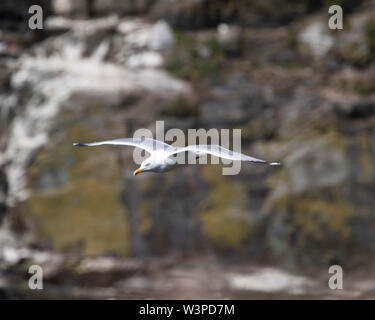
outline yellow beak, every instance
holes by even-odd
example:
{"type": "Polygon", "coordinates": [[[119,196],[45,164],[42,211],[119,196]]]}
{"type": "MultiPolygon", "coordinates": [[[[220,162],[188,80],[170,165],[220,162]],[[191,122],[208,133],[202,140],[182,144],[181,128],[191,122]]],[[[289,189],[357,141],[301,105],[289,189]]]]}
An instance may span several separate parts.
{"type": "Polygon", "coordinates": [[[135,170],[133,174],[134,174],[134,176],[144,171],[140,168],[139,168],[135,170]]]}

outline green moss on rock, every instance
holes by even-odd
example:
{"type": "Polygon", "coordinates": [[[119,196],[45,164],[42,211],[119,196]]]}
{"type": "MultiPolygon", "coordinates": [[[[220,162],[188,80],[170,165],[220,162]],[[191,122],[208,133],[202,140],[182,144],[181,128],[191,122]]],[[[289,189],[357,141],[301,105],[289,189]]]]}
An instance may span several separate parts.
{"type": "Polygon", "coordinates": [[[302,244],[309,239],[322,240],[333,235],[337,235],[343,240],[348,239],[351,233],[351,230],[349,221],[354,212],[354,206],[346,198],[346,197],[336,191],[332,193],[328,191],[317,194],[307,193],[303,195],[295,196],[287,194],[278,197],[273,203],[271,210],[283,214],[288,222],[288,227],[291,232],[297,234],[302,244]]]}
{"type": "Polygon", "coordinates": [[[332,201],[326,201],[319,199],[301,197],[300,199],[296,199],[294,207],[293,223],[296,229],[303,231],[304,235],[307,236],[318,239],[324,238],[324,226],[332,232],[338,233],[344,240],[350,236],[350,228],[348,223],[348,219],[354,210],[352,204],[343,198],[332,201]]]}
{"type": "Polygon", "coordinates": [[[360,149],[358,154],[360,166],[361,170],[360,171],[361,180],[365,183],[373,184],[374,172],[374,166],[370,146],[370,136],[365,133],[363,133],[358,135],[357,139],[357,143],[359,148],[360,149]]]}
{"type": "Polygon", "coordinates": [[[163,109],[162,108],[161,114],[167,116],[179,117],[182,118],[192,116],[196,116],[197,114],[197,108],[192,101],[188,101],[187,98],[181,97],[179,97],[167,103],[163,109]]]}
{"type": "Polygon", "coordinates": [[[375,17],[372,17],[372,18],[368,20],[365,26],[365,34],[368,47],[373,54],[375,51],[375,17]]]}
{"type": "Polygon", "coordinates": [[[221,66],[224,61],[224,54],[215,36],[211,36],[206,39],[196,39],[192,33],[181,31],[176,31],[176,45],[173,53],[168,60],[167,65],[167,70],[178,77],[193,81],[196,81],[206,77],[219,71],[221,66]],[[208,54],[202,54],[202,51],[206,51],[208,54]]]}
{"type": "MultiPolygon", "coordinates": [[[[30,216],[40,233],[41,237],[49,243],[55,250],[66,251],[77,250],[89,255],[96,255],[110,253],[126,255],[128,253],[129,239],[128,225],[125,208],[121,202],[120,194],[122,187],[121,171],[117,162],[116,154],[110,151],[108,147],[88,148],[74,148],[71,143],[76,140],[85,141],[98,140],[98,135],[94,126],[89,125],[90,121],[86,121],[84,125],[77,123],[71,123],[61,131],[57,130],[51,137],[50,143],[37,153],[29,170],[29,186],[31,197],[25,202],[31,211],[30,216]],[[66,172],[67,179],[60,184],[56,184],[52,174],[52,180],[43,178],[48,168],[57,168],[66,172]]],[[[64,123],[64,114],[60,120],[64,123]]]]}
{"type": "Polygon", "coordinates": [[[341,61],[360,67],[367,65],[370,61],[371,57],[370,52],[366,46],[356,41],[351,41],[347,43],[346,43],[340,51],[338,57],[341,61]]]}
{"type": "Polygon", "coordinates": [[[151,202],[149,201],[145,201],[141,206],[138,213],[139,215],[139,229],[142,235],[147,235],[150,231],[152,227],[151,208],[151,202]]]}
{"type": "Polygon", "coordinates": [[[216,245],[221,248],[238,248],[248,237],[252,230],[253,222],[246,209],[246,195],[240,184],[231,181],[221,174],[221,168],[217,166],[205,166],[203,169],[203,175],[209,186],[209,193],[207,197],[201,204],[201,212],[200,216],[203,224],[203,230],[206,236],[216,245]]]}

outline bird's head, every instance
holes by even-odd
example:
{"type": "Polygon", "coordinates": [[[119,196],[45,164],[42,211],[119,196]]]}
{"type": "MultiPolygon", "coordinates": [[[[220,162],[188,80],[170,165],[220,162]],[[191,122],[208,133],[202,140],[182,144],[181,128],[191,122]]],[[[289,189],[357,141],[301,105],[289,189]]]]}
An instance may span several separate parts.
{"type": "Polygon", "coordinates": [[[135,170],[133,174],[136,175],[143,172],[154,171],[157,165],[149,158],[145,160],[144,160],[139,168],[135,170]]]}

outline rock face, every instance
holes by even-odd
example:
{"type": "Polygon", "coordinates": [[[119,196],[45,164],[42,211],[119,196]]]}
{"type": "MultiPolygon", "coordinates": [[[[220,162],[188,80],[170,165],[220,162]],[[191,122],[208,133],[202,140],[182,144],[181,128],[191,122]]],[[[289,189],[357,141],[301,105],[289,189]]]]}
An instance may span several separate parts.
{"type": "Polygon", "coordinates": [[[258,26],[263,25],[274,26],[288,22],[305,13],[312,9],[308,1],[286,0],[281,8],[278,1],[272,0],[241,1],[221,0],[216,1],[202,0],[188,0],[184,1],[162,0],[157,0],[150,13],[151,17],[164,19],[174,26],[180,28],[193,29],[216,26],[222,22],[228,23],[229,22],[238,21],[244,25],[258,26]]]}
{"type": "MultiPolygon", "coordinates": [[[[7,195],[7,202],[14,207],[21,202],[40,223],[35,227],[41,230],[45,241],[49,242],[54,248],[63,250],[70,247],[83,246],[85,253],[92,254],[115,252],[124,254],[129,252],[128,218],[120,197],[123,187],[121,178],[116,185],[111,182],[113,178],[121,176],[121,155],[112,152],[108,158],[102,149],[102,159],[96,154],[90,161],[90,152],[80,150],[76,153],[68,152],[75,140],[95,140],[99,131],[103,132],[103,138],[129,135],[132,129],[123,126],[129,104],[139,104],[154,100],[167,101],[178,97],[189,96],[191,88],[188,84],[170,76],[162,70],[120,67],[109,61],[105,61],[112,39],[105,38],[107,42],[89,43],[93,33],[104,24],[100,20],[90,25],[74,24],[69,36],[63,35],[50,40],[37,48],[37,57],[24,56],[19,58],[20,66],[11,79],[12,90],[30,92],[27,101],[18,105],[18,115],[12,124],[4,157],[4,163],[8,163],[6,170],[9,187],[7,195]],[[82,195],[67,206],[63,205],[65,198],[75,197],[75,193],[82,195]],[[88,179],[84,177],[93,169],[99,175],[88,179]],[[108,230],[97,228],[103,225],[103,220],[107,220],[108,230]],[[82,232],[81,224],[87,224],[89,233],[82,232]],[[89,218],[93,209],[97,214],[95,221],[89,218]],[[100,196],[93,201],[92,192],[99,192],[100,196]],[[75,219],[79,220],[73,223],[77,228],[74,232],[71,224],[75,219]],[[85,219],[90,219],[94,224],[88,226],[85,219]],[[47,50],[53,50],[54,55],[49,55],[47,50]],[[86,190],[86,196],[77,190],[86,190]],[[71,212],[72,216],[68,218],[66,212],[71,212]],[[56,208],[56,201],[61,203],[56,208]]],[[[138,22],[137,28],[152,33],[149,37],[158,51],[171,43],[171,38],[166,38],[167,27],[159,23],[153,28],[138,22]],[[162,29],[155,38],[155,29],[162,29]]],[[[137,50],[137,54],[141,54],[143,50],[152,50],[133,43],[126,34],[121,47],[114,54],[121,54],[125,60],[129,60],[132,50],[137,50]]],[[[105,34],[112,24],[108,23],[101,31],[105,34]]],[[[150,115],[145,114],[147,120],[152,116],[152,111],[150,115]]]]}
{"type": "MultiPolygon", "coordinates": [[[[162,279],[172,275],[174,287],[191,287],[191,293],[200,291],[210,297],[229,297],[216,293],[226,287],[231,298],[239,291],[260,290],[258,278],[271,279],[265,291],[309,292],[311,283],[304,276],[293,277],[282,271],[265,270],[253,273],[221,271],[220,263],[269,264],[292,271],[326,272],[329,265],[338,263],[349,270],[370,268],[375,252],[373,237],[375,198],[375,107],[373,23],[369,10],[360,7],[347,17],[352,29],[337,36],[327,33],[325,20],[314,12],[324,8],[309,1],[288,1],[280,10],[272,11],[277,1],[252,1],[240,8],[231,1],[218,1],[225,6],[216,7],[212,1],[184,1],[172,6],[169,0],[127,2],[107,1],[55,1],[41,38],[21,31],[18,19],[10,19],[0,38],[0,281],[2,270],[23,270],[27,267],[21,261],[44,261],[51,269],[51,280],[61,284],[61,274],[67,272],[80,283],[91,282],[107,265],[114,280],[102,279],[104,286],[116,286],[114,297],[124,297],[123,288],[141,292],[152,290],[152,272],[137,261],[159,261],[156,270],[163,270],[164,260],[171,256],[214,257],[207,265],[218,265],[213,274],[223,274],[217,285],[210,287],[207,272],[193,262],[195,279],[191,281],[182,276],[191,264],[173,266],[164,273],[162,279]],[[155,131],[155,120],[165,120],[165,129],[214,128],[242,129],[242,152],[258,157],[283,162],[280,168],[243,163],[240,175],[223,177],[219,166],[190,166],[161,175],[148,174],[133,176],[132,149],[115,147],[73,148],[71,143],[132,136],[136,129],[145,128],[155,131]],[[143,270],[145,276],[132,277],[134,270],[143,270]],[[295,13],[307,19],[295,19],[295,13]],[[126,269],[127,261],[135,268],[126,269]],[[362,43],[353,46],[353,39],[362,43]]],[[[6,1],[9,11],[15,9],[6,1]]],[[[87,291],[77,295],[86,298],[87,291]]],[[[154,287],[163,291],[159,282],[154,287]]],[[[27,7],[27,1],[19,1],[27,7]]]]}

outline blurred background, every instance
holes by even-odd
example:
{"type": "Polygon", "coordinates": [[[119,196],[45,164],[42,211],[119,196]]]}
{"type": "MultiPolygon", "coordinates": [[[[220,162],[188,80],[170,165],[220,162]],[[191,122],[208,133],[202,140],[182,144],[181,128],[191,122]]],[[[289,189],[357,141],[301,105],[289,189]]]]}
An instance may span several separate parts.
{"type": "Polygon", "coordinates": [[[277,298],[375,298],[374,258],[375,246],[375,2],[355,0],[252,0],[123,0],[2,0],[0,6],[0,297],[5,299],[66,298],[118,299],[217,298],[262,299],[277,298]],[[160,175],[148,174],[133,176],[132,148],[106,147],[74,149],[71,143],[130,137],[137,128],[155,129],[155,120],[165,120],[165,129],[212,128],[242,129],[242,151],[253,156],[283,162],[278,168],[244,163],[240,175],[223,177],[220,166],[192,166],[160,175]],[[329,290],[328,267],[337,263],[344,269],[344,290],[329,290]],[[42,265],[44,273],[44,290],[30,290],[28,269],[31,264],[42,265]],[[330,30],[328,9],[331,4],[341,4],[344,15],[344,30],[330,30]],[[43,7],[44,30],[30,30],[28,9],[33,3],[43,7]]]}

